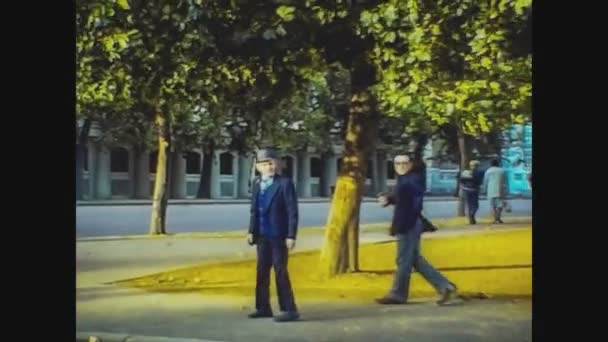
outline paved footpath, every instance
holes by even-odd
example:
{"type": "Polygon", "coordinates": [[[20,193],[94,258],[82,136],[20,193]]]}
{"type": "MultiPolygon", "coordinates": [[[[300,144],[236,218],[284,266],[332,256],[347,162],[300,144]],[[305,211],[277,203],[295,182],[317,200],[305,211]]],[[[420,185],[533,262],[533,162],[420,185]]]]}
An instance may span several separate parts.
{"type": "MultiPolygon", "coordinates": [[[[280,324],[267,320],[248,320],[245,315],[252,309],[253,297],[226,297],[189,293],[151,293],[136,289],[126,289],[104,284],[113,281],[163,271],[169,269],[224,259],[254,257],[255,249],[246,245],[242,239],[226,238],[204,238],[172,236],[161,238],[77,241],[77,329],[80,337],[91,334],[103,337],[102,341],[172,341],[176,338],[222,341],[435,341],[531,341],[531,300],[468,300],[462,306],[436,307],[431,300],[419,300],[417,304],[387,307],[368,303],[354,303],[336,300],[330,301],[299,301],[302,318],[300,322],[280,324]],[[127,334],[135,337],[125,340],[127,334]]],[[[298,241],[297,250],[319,249],[322,239],[322,234],[303,234],[298,241]]],[[[475,234],[488,228],[481,226],[476,228],[455,228],[425,235],[425,239],[457,234],[475,234]]],[[[361,234],[361,244],[389,240],[386,233],[368,232],[361,234]]],[[[510,225],[506,225],[495,229],[508,229],[510,225]]]]}

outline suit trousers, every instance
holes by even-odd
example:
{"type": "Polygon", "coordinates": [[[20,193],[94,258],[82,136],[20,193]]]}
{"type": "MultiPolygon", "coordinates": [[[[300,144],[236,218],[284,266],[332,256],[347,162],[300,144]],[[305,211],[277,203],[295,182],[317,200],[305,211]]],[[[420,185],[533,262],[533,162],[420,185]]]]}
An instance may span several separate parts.
{"type": "Polygon", "coordinates": [[[272,312],[271,308],[269,295],[270,273],[271,268],[274,268],[277,293],[278,293],[279,305],[280,310],[284,312],[296,312],[297,310],[287,268],[288,260],[288,251],[286,246],[285,239],[263,237],[259,237],[257,243],[257,266],[256,289],[256,310],[264,312],[272,312]]]}

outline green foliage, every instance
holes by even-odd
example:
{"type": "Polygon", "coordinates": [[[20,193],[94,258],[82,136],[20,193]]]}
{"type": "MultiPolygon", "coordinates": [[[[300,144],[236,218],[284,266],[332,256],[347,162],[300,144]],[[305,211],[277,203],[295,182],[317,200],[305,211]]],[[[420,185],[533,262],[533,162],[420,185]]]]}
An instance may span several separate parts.
{"type": "Polygon", "coordinates": [[[526,27],[530,13],[530,1],[493,1],[489,3],[473,1],[452,2],[448,1],[426,2],[408,1],[388,1],[361,14],[360,27],[361,34],[373,37],[376,44],[370,54],[378,68],[380,77],[375,89],[383,111],[390,117],[420,115],[437,127],[446,124],[456,124],[468,134],[477,136],[489,132],[495,128],[521,122],[531,115],[530,101],[531,95],[531,55],[516,56],[511,50],[517,33],[526,27]]]}
{"type": "Polygon", "coordinates": [[[318,0],[267,2],[233,1],[123,1],[97,0],[77,2],[77,78],[77,115],[104,119],[129,132],[147,132],[154,112],[167,112],[173,124],[176,141],[185,146],[210,143],[230,145],[235,138],[241,145],[254,146],[267,139],[291,148],[329,143],[328,130],[342,120],[349,97],[350,84],[333,87],[331,63],[336,63],[348,71],[361,60],[371,60],[377,72],[373,88],[383,114],[404,123],[406,133],[431,132],[444,125],[455,125],[468,134],[478,136],[513,123],[523,122],[531,116],[531,55],[516,46],[529,24],[531,1],[505,0],[487,2],[391,0],[380,2],[324,1],[318,0]]]}

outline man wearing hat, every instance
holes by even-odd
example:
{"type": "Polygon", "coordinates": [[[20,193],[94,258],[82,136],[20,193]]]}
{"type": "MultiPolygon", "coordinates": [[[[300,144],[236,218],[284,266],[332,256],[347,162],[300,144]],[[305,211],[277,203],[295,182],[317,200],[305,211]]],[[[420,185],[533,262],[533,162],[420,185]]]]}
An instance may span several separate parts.
{"type": "Polygon", "coordinates": [[[283,322],[297,320],[299,316],[295,302],[287,268],[288,250],[294,249],[297,232],[298,216],[298,206],[296,190],[292,180],[288,177],[281,177],[277,172],[280,162],[278,153],[273,149],[262,149],[257,152],[256,167],[261,176],[254,181],[252,191],[251,217],[248,238],[249,245],[257,244],[256,311],[250,314],[249,318],[273,317],[269,296],[270,268],[274,267],[276,284],[279,300],[279,306],[282,313],[274,318],[276,322],[283,322]]]}

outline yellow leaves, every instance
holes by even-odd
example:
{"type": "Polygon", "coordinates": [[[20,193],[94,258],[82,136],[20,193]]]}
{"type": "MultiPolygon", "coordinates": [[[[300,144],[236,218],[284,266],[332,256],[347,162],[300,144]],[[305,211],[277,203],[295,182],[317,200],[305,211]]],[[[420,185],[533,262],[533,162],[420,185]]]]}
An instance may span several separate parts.
{"type": "Polygon", "coordinates": [[[395,41],[396,37],[396,36],[395,32],[390,31],[392,32],[387,32],[384,36],[384,41],[386,42],[393,43],[395,41]]]}
{"type": "Polygon", "coordinates": [[[476,132],[477,130],[475,126],[472,122],[467,120],[466,122],[465,120],[465,133],[472,135],[476,135],[476,132]]]}
{"type": "Polygon", "coordinates": [[[383,14],[385,20],[388,25],[390,26],[397,17],[397,9],[391,4],[387,4],[385,7],[383,14]]]}
{"type": "Polygon", "coordinates": [[[461,111],[466,109],[465,104],[465,102],[467,98],[466,96],[459,95],[456,100],[455,107],[457,109],[461,111]]]}
{"type": "Polygon", "coordinates": [[[404,108],[408,107],[412,102],[412,97],[408,95],[409,96],[404,96],[400,98],[399,99],[397,103],[398,106],[404,108]]]}
{"type": "Polygon", "coordinates": [[[511,114],[511,118],[514,123],[517,124],[524,124],[525,120],[525,116],[521,114],[511,114]]]}
{"type": "Polygon", "coordinates": [[[291,6],[279,6],[276,11],[276,14],[283,19],[283,20],[288,22],[293,20],[294,18],[295,7],[291,6]]]}
{"type": "Polygon", "coordinates": [[[519,88],[519,92],[520,96],[522,96],[527,97],[532,95],[531,92],[532,88],[531,84],[527,84],[520,87],[519,88]]]}
{"type": "Polygon", "coordinates": [[[417,69],[413,69],[408,72],[408,73],[411,78],[412,78],[412,82],[417,83],[421,83],[423,80],[424,76],[421,70],[417,69]]]}
{"type": "Polygon", "coordinates": [[[455,105],[451,103],[447,103],[449,104],[446,104],[446,109],[445,111],[446,115],[451,116],[453,114],[455,107],[455,105]]]}
{"type": "Polygon", "coordinates": [[[418,91],[418,84],[414,83],[411,83],[408,88],[408,92],[410,93],[414,93],[418,91]]]}
{"type": "Polygon", "coordinates": [[[110,37],[104,37],[102,41],[104,48],[106,52],[109,52],[113,50],[114,42],[112,38],[110,37]]]}
{"type": "Polygon", "coordinates": [[[415,53],[417,59],[421,61],[429,61],[431,60],[431,56],[430,52],[422,50],[422,51],[420,50],[415,53]]]}
{"type": "Polygon", "coordinates": [[[481,65],[489,70],[492,65],[492,61],[491,59],[487,57],[483,57],[481,61],[481,65]]]}
{"type": "Polygon", "coordinates": [[[415,44],[420,43],[424,34],[424,32],[421,27],[416,27],[413,31],[409,36],[410,43],[414,43],[415,44]]]}
{"type": "Polygon", "coordinates": [[[129,4],[127,0],[117,0],[116,2],[119,7],[120,8],[124,10],[130,9],[130,8],[129,4]]]}
{"type": "Polygon", "coordinates": [[[438,113],[432,111],[428,113],[430,116],[432,121],[436,123],[437,125],[441,125],[445,124],[449,122],[449,116],[442,115],[438,113]]]}
{"type": "Polygon", "coordinates": [[[488,83],[487,80],[476,80],[474,83],[475,88],[478,88],[475,90],[479,90],[484,88],[487,87],[488,83]]]}
{"type": "Polygon", "coordinates": [[[518,15],[522,15],[524,11],[524,8],[527,8],[531,6],[532,0],[515,0],[515,2],[513,4],[515,11],[518,15]]]}
{"type": "Polygon", "coordinates": [[[366,27],[368,27],[372,25],[373,23],[373,18],[372,13],[368,10],[364,10],[366,11],[361,12],[360,19],[361,23],[366,27]]]}
{"type": "Polygon", "coordinates": [[[490,128],[490,123],[489,123],[487,118],[483,113],[479,113],[478,116],[478,121],[480,128],[482,132],[489,132],[491,127],[490,128]]]}
{"type": "Polygon", "coordinates": [[[511,72],[513,69],[513,67],[508,64],[504,63],[499,63],[498,66],[499,70],[503,71],[504,72],[511,72]]]}
{"type": "Polygon", "coordinates": [[[433,35],[439,35],[441,32],[439,25],[432,25],[431,31],[433,35]]]}
{"type": "Polygon", "coordinates": [[[390,61],[392,59],[392,55],[393,55],[390,49],[385,49],[383,55],[382,60],[386,62],[390,61]]]}
{"type": "Polygon", "coordinates": [[[252,72],[246,67],[242,66],[238,69],[240,69],[242,77],[244,80],[248,80],[252,78],[252,72]]]}
{"type": "Polygon", "coordinates": [[[494,81],[493,81],[491,82],[490,83],[490,87],[493,95],[494,94],[498,94],[500,92],[501,88],[499,83],[494,81]]]}

